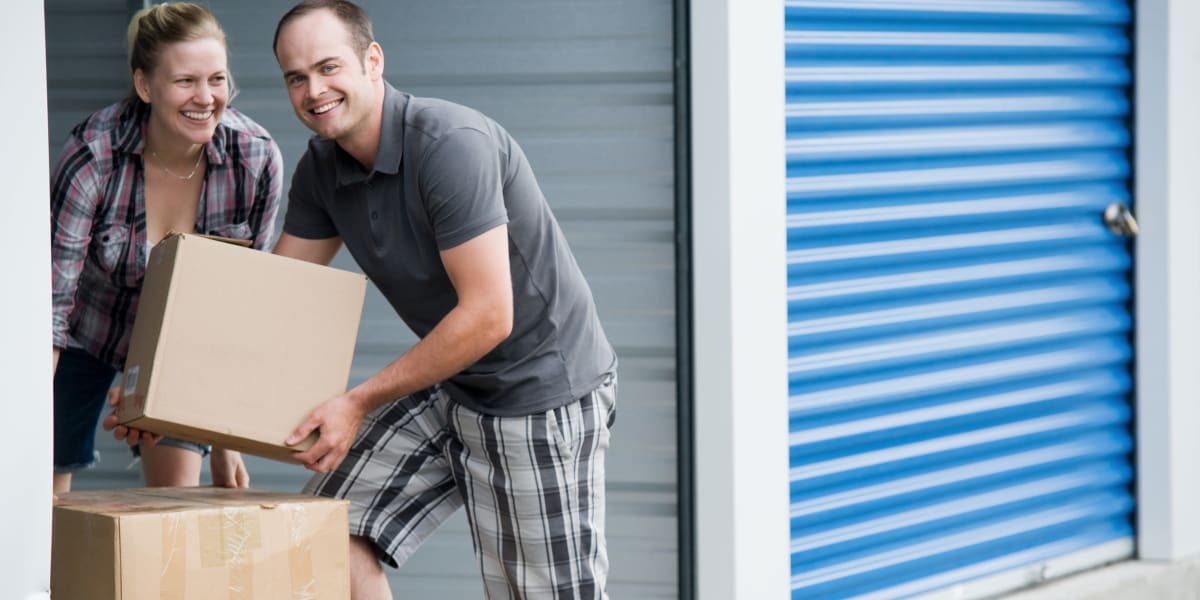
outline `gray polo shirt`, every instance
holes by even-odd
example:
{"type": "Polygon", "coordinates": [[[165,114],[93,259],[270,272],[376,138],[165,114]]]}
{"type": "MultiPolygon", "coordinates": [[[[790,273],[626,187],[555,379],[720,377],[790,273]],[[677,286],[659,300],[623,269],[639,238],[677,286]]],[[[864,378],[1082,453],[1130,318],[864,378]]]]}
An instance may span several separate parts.
{"type": "Polygon", "coordinates": [[[478,111],[446,101],[412,96],[386,85],[381,136],[374,169],[368,172],[332,141],[314,136],[294,172],[284,230],[300,238],[323,239],[340,235],[362,269],[417,336],[424,337],[457,304],[455,292],[438,254],[501,224],[508,224],[509,253],[514,299],[513,333],[491,352],[442,384],[454,400],[484,414],[511,416],[541,413],[574,400],[595,389],[616,366],[616,356],[602,329],[589,288],[540,189],[523,151],[501,126],[478,111]]]}

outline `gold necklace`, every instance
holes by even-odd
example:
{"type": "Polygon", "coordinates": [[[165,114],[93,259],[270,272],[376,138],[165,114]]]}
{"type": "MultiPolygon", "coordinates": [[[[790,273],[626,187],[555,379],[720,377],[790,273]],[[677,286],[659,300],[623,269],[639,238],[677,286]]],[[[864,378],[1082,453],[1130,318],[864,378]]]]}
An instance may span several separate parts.
{"type": "Polygon", "coordinates": [[[186,176],[179,175],[173,172],[167,167],[165,163],[157,154],[154,150],[149,151],[151,154],[159,164],[160,168],[165,172],[175,178],[184,181],[191,180],[197,172],[200,163],[204,155],[203,147],[199,153],[198,153],[196,161],[190,173],[186,176]]]}

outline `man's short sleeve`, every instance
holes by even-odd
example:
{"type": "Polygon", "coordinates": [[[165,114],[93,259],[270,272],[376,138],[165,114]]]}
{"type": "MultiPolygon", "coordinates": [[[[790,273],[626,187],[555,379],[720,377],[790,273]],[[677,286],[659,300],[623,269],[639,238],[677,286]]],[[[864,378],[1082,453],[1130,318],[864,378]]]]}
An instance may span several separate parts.
{"type": "Polygon", "coordinates": [[[333,187],[327,183],[322,185],[321,178],[311,146],[298,163],[292,178],[283,231],[294,236],[306,239],[327,239],[340,235],[326,208],[326,199],[322,198],[321,190],[333,187]]]}
{"type": "Polygon", "coordinates": [[[449,131],[430,146],[422,160],[418,175],[420,187],[435,234],[438,249],[443,251],[461,244],[497,226],[508,222],[503,193],[503,156],[489,135],[476,129],[463,128],[449,131]]]}

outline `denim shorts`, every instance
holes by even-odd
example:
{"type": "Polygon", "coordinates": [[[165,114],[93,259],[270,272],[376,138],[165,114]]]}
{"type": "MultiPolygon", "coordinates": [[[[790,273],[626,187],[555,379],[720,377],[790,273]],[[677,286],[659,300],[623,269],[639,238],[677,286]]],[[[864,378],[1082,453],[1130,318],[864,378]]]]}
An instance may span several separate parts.
{"type": "MultiPolygon", "coordinates": [[[[56,473],[69,473],[92,467],[97,462],[98,454],[95,448],[96,426],[106,406],[108,390],[113,386],[118,370],[81,350],[68,348],[62,350],[54,377],[54,469],[56,473]]],[[[192,450],[204,456],[211,450],[208,446],[187,441],[163,437],[159,444],[192,450]]],[[[133,453],[138,456],[138,450],[135,445],[133,453]]]]}

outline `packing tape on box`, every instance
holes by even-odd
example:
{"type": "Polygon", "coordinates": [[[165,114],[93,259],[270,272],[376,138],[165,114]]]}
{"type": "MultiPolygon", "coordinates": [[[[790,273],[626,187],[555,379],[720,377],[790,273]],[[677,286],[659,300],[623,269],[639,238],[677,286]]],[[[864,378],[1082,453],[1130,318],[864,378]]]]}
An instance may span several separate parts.
{"type": "Polygon", "coordinates": [[[294,504],[289,506],[289,559],[290,581],[293,600],[315,600],[317,596],[316,582],[314,574],[312,550],[312,537],[315,532],[309,528],[309,517],[303,504],[294,504]]]}
{"type": "Polygon", "coordinates": [[[262,547],[261,526],[258,507],[223,507],[218,514],[200,515],[201,545],[201,564],[204,568],[225,566],[229,579],[229,593],[227,597],[231,600],[252,600],[254,594],[252,561],[251,553],[262,547]]]}
{"type": "Polygon", "coordinates": [[[187,545],[186,528],[183,522],[183,514],[179,512],[171,512],[163,515],[161,565],[159,591],[161,600],[184,600],[187,568],[187,545]]]}

